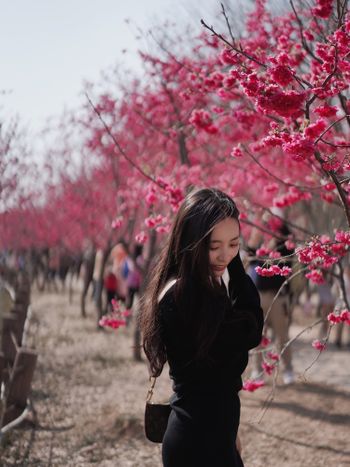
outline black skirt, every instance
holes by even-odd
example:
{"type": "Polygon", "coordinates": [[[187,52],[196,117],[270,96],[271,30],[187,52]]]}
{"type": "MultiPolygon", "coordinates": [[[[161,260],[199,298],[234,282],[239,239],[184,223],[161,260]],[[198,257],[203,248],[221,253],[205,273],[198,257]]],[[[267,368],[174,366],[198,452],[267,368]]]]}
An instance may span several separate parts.
{"type": "Polygon", "coordinates": [[[171,401],[172,411],[170,415],[167,429],[163,440],[162,451],[163,467],[244,467],[240,456],[236,448],[236,439],[240,417],[240,401],[237,393],[231,393],[218,392],[210,395],[174,395],[171,401]]]}

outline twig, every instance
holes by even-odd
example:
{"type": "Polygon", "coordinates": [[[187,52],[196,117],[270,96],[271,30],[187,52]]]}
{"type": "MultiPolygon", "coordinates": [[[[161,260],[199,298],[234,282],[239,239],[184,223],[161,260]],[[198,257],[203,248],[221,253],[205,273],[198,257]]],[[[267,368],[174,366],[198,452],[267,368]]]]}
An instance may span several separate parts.
{"type": "Polygon", "coordinates": [[[249,59],[250,60],[256,63],[265,68],[267,68],[267,65],[247,53],[242,49],[240,49],[236,47],[228,41],[220,34],[215,31],[213,27],[208,26],[202,18],[201,20],[201,24],[210,31],[217,37],[227,45],[233,50],[249,59]]]}
{"type": "Polygon", "coordinates": [[[259,160],[253,155],[245,145],[241,143],[241,145],[245,151],[254,161],[261,169],[265,171],[268,175],[284,185],[288,187],[295,187],[301,190],[301,191],[305,190],[310,191],[319,189],[319,187],[313,187],[301,185],[298,185],[293,183],[287,182],[280,178],[276,175],[271,172],[270,171],[270,170],[263,166],[259,160]]]}
{"type": "MultiPolygon", "coordinates": [[[[311,369],[314,364],[316,363],[320,356],[323,350],[319,350],[315,358],[314,359],[307,368],[305,368],[302,375],[300,376],[305,380],[306,380],[305,375],[307,371],[311,369]]],[[[326,344],[328,342],[330,335],[331,330],[334,325],[330,325],[325,338],[324,339],[324,343],[326,344]]]]}
{"type": "MultiPolygon", "coordinates": [[[[336,185],[337,189],[340,199],[342,205],[347,219],[348,225],[350,228],[350,212],[348,202],[344,191],[334,171],[328,171],[324,169],[323,169],[326,174],[330,177],[335,185],[336,185]]],[[[317,161],[320,163],[321,167],[324,162],[321,155],[318,150],[314,152],[317,161]]]]}
{"type": "Polygon", "coordinates": [[[232,43],[236,42],[235,41],[235,39],[233,35],[230,23],[223,3],[221,3],[222,11],[222,15],[223,13],[229,32],[230,36],[232,40],[232,43]]]}
{"type": "MultiPolygon", "coordinates": [[[[338,123],[345,119],[346,118],[350,117],[350,115],[348,114],[345,115],[337,120],[331,123],[321,134],[315,141],[314,144],[316,145],[321,138],[334,126],[338,123]]],[[[347,147],[349,146],[344,146],[347,147]]]]}
{"type": "Polygon", "coordinates": [[[298,15],[294,6],[293,0],[290,0],[290,4],[293,10],[294,14],[299,26],[299,28],[301,39],[303,45],[305,50],[317,61],[322,64],[323,63],[321,59],[315,55],[308,45],[304,36],[303,31],[303,25],[301,20],[298,15]]]}
{"type": "Polygon", "coordinates": [[[157,185],[164,190],[164,185],[149,175],[140,168],[126,153],[120,145],[118,141],[112,133],[109,127],[106,123],[98,109],[95,106],[87,93],[85,93],[87,99],[92,108],[102,123],[105,129],[115,144],[117,148],[122,155],[136,170],[153,183],[157,185]]]}

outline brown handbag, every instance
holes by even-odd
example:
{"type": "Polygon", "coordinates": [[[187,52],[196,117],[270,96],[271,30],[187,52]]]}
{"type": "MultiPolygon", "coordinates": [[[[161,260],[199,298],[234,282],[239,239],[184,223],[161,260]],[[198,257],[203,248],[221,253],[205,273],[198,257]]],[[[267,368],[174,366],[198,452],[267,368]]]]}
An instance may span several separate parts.
{"type": "Polygon", "coordinates": [[[163,403],[155,403],[151,401],[156,380],[156,377],[150,377],[151,385],[149,390],[147,394],[145,410],[144,422],[145,434],[147,439],[153,442],[158,443],[162,443],[164,435],[166,430],[171,409],[169,402],[163,403]]]}

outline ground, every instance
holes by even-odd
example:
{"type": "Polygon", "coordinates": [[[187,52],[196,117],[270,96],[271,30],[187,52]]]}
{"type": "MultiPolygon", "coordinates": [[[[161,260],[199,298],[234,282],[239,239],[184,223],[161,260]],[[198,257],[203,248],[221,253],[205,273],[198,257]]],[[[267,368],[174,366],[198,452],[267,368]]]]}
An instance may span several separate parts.
{"type": "MultiPolygon", "coordinates": [[[[27,345],[37,349],[39,357],[32,387],[33,408],[36,416],[25,422],[21,428],[11,430],[2,441],[0,466],[72,466],[161,467],[161,447],[146,440],[143,431],[143,412],[148,383],[148,374],[145,362],[133,362],[132,357],[132,328],[98,332],[93,305],[89,305],[87,319],[80,317],[78,293],[74,296],[72,305],[68,303],[67,294],[33,292],[31,314],[27,345]]],[[[350,396],[349,351],[337,349],[331,344],[309,371],[303,374],[317,354],[310,344],[316,331],[312,330],[294,345],[294,361],[298,377],[297,382],[287,387],[279,384],[271,397],[272,385],[270,384],[254,393],[242,392],[241,436],[243,444],[243,457],[246,467],[319,467],[328,466],[341,467],[350,466],[349,428],[350,424],[350,396]]],[[[156,384],[156,399],[166,398],[171,392],[166,370],[156,384]]],[[[291,330],[296,335],[305,323],[300,318],[291,330]]]]}

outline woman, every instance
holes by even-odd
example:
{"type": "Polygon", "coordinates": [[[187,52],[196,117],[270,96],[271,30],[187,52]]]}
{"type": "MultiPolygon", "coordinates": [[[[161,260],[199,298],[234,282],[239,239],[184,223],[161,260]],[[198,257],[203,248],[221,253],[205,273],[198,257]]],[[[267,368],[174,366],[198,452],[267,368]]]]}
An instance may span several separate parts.
{"type": "Polygon", "coordinates": [[[240,230],[237,207],[230,197],[217,189],[202,189],[189,193],[178,212],[167,244],[164,249],[146,294],[141,321],[143,336],[143,346],[149,362],[152,375],[159,376],[166,361],[168,361],[174,392],[171,401],[171,412],[162,447],[163,466],[168,467],[243,467],[236,443],[240,414],[240,404],[238,392],[242,387],[241,376],[248,362],[248,350],[258,345],[261,339],[263,323],[263,316],[256,287],[245,273],[239,254],[239,244],[240,230]]]}

